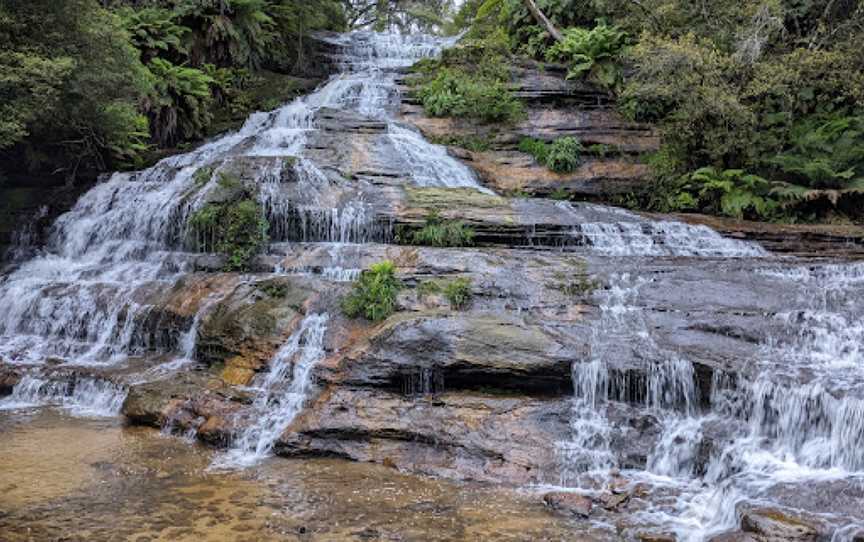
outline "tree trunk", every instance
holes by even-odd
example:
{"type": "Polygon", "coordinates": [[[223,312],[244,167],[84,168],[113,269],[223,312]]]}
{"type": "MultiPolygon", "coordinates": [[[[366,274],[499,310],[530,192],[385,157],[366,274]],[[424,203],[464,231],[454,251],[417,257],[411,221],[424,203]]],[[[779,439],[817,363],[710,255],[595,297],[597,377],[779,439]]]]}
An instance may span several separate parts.
{"type": "Polygon", "coordinates": [[[545,28],[548,33],[557,41],[561,43],[564,39],[562,34],[537,6],[534,0],[523,0],[523,2],[527,8],[541,26],[545,28]]]}

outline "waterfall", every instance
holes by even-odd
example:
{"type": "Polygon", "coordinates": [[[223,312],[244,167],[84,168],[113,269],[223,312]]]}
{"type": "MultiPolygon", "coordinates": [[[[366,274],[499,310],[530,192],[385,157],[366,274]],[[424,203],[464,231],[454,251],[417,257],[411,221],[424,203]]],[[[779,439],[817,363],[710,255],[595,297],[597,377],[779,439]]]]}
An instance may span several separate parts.
{"type": "MultiPolygon", "coordinates": [[[[755,499],[784,484],[864,479],[864,400],[859,393],[864,374],[861,344],[862,291],[864,275],[862,264],[757,269],[757,274],[777,282],[776,286],[803,309],[774,316],[776,333],[762,344],[749,373],[730,374],[714,370],[709,398],[700,396],[693,364],[656,343],[638,299],[653,286],[651,280],[623,274],[612,275],[608,288],[595,294],[602,313],[592,326],[590,358],[573,362],[574,398],[570,440],[558,444],[562,486],[591,489],[591,479],[620,464],[612,443],[617,433],[627,438],[627,428],[616,423],[611,405],[631,405],[651,412],[660,428],[643,470],[628,471],[627,476],[678,495],[671,504],[662,501],[634,513],[636,520],[675,532],[679,540],[698,542],[738,526],[737,505],[755,499]],[[730,428],[723,440],[707,440],[718,425],[730,428]],[[641,369],[630,368],[627,363],[636,363],[641,369]]],[[[839,540],[856,529],[855,525],[836,530],[833,540],[839,540]]]]}
{"type": "Polygon", "coordinates": [[[215,467],[248,466],[256,463],[268,455],[276,441],[290,425],[308,401],[313,387],[312,370],[325,356],[323,342],[328,320],[327,315],[315,314],[306,317],[295,332],[276,353],[269,365],[270,369],[260,383],[257,397],[252,407],[253,415],[251,422],[235,439],[231,450],[216,460],[215,467]]]}
{"type": "Polygon", "coordinates": [[[148,170],[115,174],[82,196],[72,210],[58,219],[51,231],[46,252],[24,263],[0,285],[0,298],[8,302],[0,319],[0,357],[19,363],[39,363],[48,358],[61,358],[79,364],[113,364],[131,356],[182,350],[182,331],[154,334],[154,322],[162,328],[168,326],[151,300],[153,291],[169,291],[192,270],[193,254],[187,253],[190,234],[187,225],[189,217],[208,202],[218,190],[220,175],[231,173],[234,161],[248,160],[243,183],[253,188],[271,225],[273,241],[357,243],[388,240],[390,228],[377,225],[372,207],[349,185],[338,187],[345,195],[333,198],[334,182],[313,161],[304,156],[310,134],[317,129],[317,115],[323,110],[340,110],[384,121],[388,129],[381,137],[381,146],[408,144],[411,158],[403,161],[407,178],[421,185],[479,187],[473,172],[445,154],[445,149],[396,124],[395,115],[399,105],[398,71],[436,53],[454,40],[419,36],[405,36],[360,32],[329,39],[338,50],[337,61],[342,71],[314,92],[272,111],[252,114],[240,130],[210,141],[192,152],[167,158],[148,170]],[[296,181],[296,189],[290,187],[286,175],[296,181]]]}
{"type": "Polygon", "coordinates": [[[127,389],[108,380],[79,376],[57,380],[45,379],[26,374],[14,387],[11,396],[0,401],[0,410],[20,409],[47,406],[58,406],[75,416],[102,417],[113,417],[119,413],[127,394],[127,389]]]}

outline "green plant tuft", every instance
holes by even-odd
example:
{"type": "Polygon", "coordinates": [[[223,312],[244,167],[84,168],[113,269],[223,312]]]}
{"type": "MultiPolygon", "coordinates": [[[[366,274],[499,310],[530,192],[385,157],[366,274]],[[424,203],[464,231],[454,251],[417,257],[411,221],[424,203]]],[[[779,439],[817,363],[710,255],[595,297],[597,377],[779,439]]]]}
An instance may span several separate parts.
{"type": "Polygon", "coordinates": [[[404,233],[399,236],[399,240],[414,245],[440,247],[467,247],[474,246],[475,230],[460,221],[447,221],[442,219],[435,213],[426,218],[426,223],[423,228],[413,231],[406,235],[404,233]]]}
{"type": "Polygon", "coordinates": [[[573,137],[562,137],[551,143],[547,143],[533,138],[524,138],[520,141],[519,150],[533,156],[538,163],[557,173],[570,173],[576,170],[582,162],[581,156],[583,148],[579,140],[573,137]]]}
{"type": "Polygon", "coordinates": [[[242,193],[240,198],[226,203],[209,203],[196,211],[189,217],[189,226],[195,250],[222,253],[228,258],[225,267],[226,271],[246,271],[250,260],[265,247],[269,240],[268,232],[269,225],[263,214],[260,204],[247,193],[242,193]]]}
{"type": "Polygon", "coordinates": [[[394,263],[388,260],[372,265],[369,270],[365,270],[354,284],[351,292],[342,300],[342,309],[345,315],[351,318],[363,317],[371,321],[382,321],[395,312],[398,292],[402,289],[402,284],[396,276],[394,263]]]}
{"type": "Polygon", "coordinates": [[[449,282],[443,288],[444,295],[449,302],[452,309],[457,310],[465,309],[473,297],[472,286],[472,282],[470,278],[462,277],[449,282]]]}

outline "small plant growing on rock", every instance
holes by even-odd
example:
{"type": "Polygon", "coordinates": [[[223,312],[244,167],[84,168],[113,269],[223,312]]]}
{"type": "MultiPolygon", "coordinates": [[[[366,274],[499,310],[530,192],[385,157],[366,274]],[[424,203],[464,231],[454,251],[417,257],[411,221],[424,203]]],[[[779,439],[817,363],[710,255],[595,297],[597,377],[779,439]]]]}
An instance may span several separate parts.
{"type": "Polygon", "coordinates": [[[433,295],[441,293],[441,288],[440,284],[436,281],[432,280],[428,280],[420,283],[417,287],[417,292],[418,299],[422,299],[433,295]]]}
{"type": "Polygon", "coordinates": [[[447,221],[442,219],[436,214],[432,214],[427,219],[424,227],[407,235],[400,236],[400,240],[406,240],[410,244],[422,246],[445,247],[469,247],[474,245],[475,231],[460,221],[447,221]]]}
{"type": "Polygon", "coordinates": [[[575,171],[582,162],[581,156],[583,148],[579,140],[573,137],[558,138],[550,144],[534,138],[524,138],[519,145],[519,150],[534,157],[537,163],[546,166],[552,171],[558,173],[569,173],[575,171]]]}
{"type": "Polygon", "coordinates": [[[345,315],[351,318],[363,317],[371,321],[382,321],[395,312],[397,296],[403,286],[395,274],[395,266],[392,261],[383,261],[372,265],[370,269],[363,272],[360,277],[353,285],[352,292],[343,299],[342,308],[345,315]]]}
{"type": "Polygon", "coordinates": [[[454,280],[446,284],[443,289],[444,295],[450,303],[452,309],[456,310],[460,310],[466,307],[470,302],[473,296],[471,279],[463,277],[454,280]]]}
{"type": "Polygon", "coordinates": [[[196,211],[189,217],[189,227],[195,249],[206,252],[218,252],[227,256],[226,271],[245,271],[251,259],[265,247],[269,239],[268,233],[269,225],[264,216],[263,210],[253,194],[243,189],[240,180],[223,174],[218,181],[220,186],[229,190],[238,191],[236,199],[222,203],[209,203],[196,211]]]}
{"type": "Polygon", "coordinates": [[[531,155],[535,159],[538,164],[546,165],[549,152],[549,145],[546,143],[540,140],[532,138],[523,138],[520,142],[518,148],[521,152],[531,155]]]}
{"type": "Polygon", "coordinates": [[[557,173],[569,173],[575,171],[582,162],[581,155],[583,148],[580,142],[575,137],[564,137],[557,140],[550,145],[546,161],[546,164],[549,169],[557,173]]]}

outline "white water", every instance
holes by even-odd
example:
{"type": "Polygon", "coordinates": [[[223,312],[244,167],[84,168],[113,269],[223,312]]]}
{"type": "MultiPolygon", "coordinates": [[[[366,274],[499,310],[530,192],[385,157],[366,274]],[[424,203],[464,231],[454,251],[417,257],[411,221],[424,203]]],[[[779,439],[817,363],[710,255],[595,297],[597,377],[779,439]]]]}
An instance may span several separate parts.
{"type": "MultiPolygon", "coordinates": [[[[662,429],[649,455],[646,471],[628,471],[625,476],[677,495],[673,503],[659,501],[632,516],[638,521],[675,532],[680,540],[696,542],[738,527],[737,504],[761,498],[771,502],[769,495],[787,485],[838,482],[857,484],[864,482],[864,363],[860,346],[864,336],[860,327],[864,278],[861,264],[763,270],[760,274],[778,280],[777,287],[794,294],[805,311],[778,315],[781,332],[761,346],[762,361],[754,366],[754,373],[732,376],[715,371],[709,409],[702,409],[692,363],[657,346],[638,301],[642,289],[650,288],[652,281],[623,275],[614,276],[608,289],[597,293],[602,315],[593,326],[591,358],[573,364],[575,395],[570,440],[559,444],[562,486],[590,490],[619,463],[611,443],[617,431],[627,433],[614,416],[615,404],[650,410],[662,429]],[[734,429],[720,441],[715,441],[702,473],[697,472],[701,445],[719,423],[734,429]],[[628,358],[621,345],[640,353],[637,359],[649,360],[643,375],[631,374],[617,364],[628,358]]],[[[843,540],[864,526],[864,511],[856,518],[829,518],[841,527],[832,539],[843,540]]]]}
{"type": "Polygon", "coordinates": [[[214,464],[217,468],[247,466],[253,465],[269,455],[276,441],[290,425],[306,404],[314,387],[312,372],[314,368],[325,356],[323,342],[328,320],[328,316],[316,314],[306,317],[291,337],[277,352],[269,364],[270,369],[259,384],[257,397],[252,407],[253,417],[250,424],[235,438],[231,450],[219,457],[214,464]]]}
{"type": "Polygon", "coordinates": [[[92,417],[113,417],[119,413],[127,394],[125,388],[107,380],[80,377],[58,380],[52,380],[26,375],[14,387],[11,396],[0,401],[0,410],[24,409],[48,406],[60,407],[75,416],[92,417]]]}
{"type": "Polygon", "coordinates": [[[612,256],[684,256],[752,258],[767,256],[766,251],[756,244],[726,238],[706,226],[692,226],[684,223],[667,221],[662,222],[642,220],[599,223],[582,223],[575,229],[574,235],[585,235],[594,250],[602,254],[612,256]]]}

